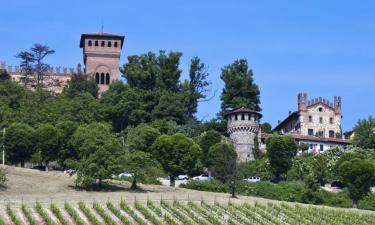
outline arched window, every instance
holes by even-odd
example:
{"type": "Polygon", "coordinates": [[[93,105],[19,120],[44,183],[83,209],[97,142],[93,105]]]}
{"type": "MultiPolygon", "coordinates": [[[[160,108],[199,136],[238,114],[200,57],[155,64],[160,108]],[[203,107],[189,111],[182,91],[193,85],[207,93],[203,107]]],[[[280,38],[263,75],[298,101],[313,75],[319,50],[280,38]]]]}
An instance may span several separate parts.
{"type": "Polygon", "coordinates": [[[108,42],[107,46],[110,47],[111,47],[112,43],[113,42],[109,41],[108,42]]]}
{"type": "Polygon", "coordinates": [[[95,44],[95,46],[98,46],[98,41],[96,39],[95,44]]]}
{"type": "Polygon", "coordinates": [[[92,46],[92,41],[90,39],[88,42],[88,46],[92,46]]]}
{"type": "Polygon", "coordinates": [[[100,77],[99,73],[96,73],[96,82],[98,85],[100,81],[100,77]]]}
{"type": "Polygon", "coordinates": [[[101,73],[101,80],[100,84],[104,84],[105,80],[105,78],[104,73],[101,73]]]}
{"type": "Polygon", "coordinates": [[[110,83],[110,76],[108,72],[106,75],[106,84],[109,85],[110,83]]]}
{"type": "Polygon", "coordinates": [[[102,41],[101,43],[101,47],[105,47],[105,41],[102,41]]]}
{"type": "Polygon", "coordinates": [[[116,40],[114,43],[114,47],[118,47],[118,42],[116,40]]]}

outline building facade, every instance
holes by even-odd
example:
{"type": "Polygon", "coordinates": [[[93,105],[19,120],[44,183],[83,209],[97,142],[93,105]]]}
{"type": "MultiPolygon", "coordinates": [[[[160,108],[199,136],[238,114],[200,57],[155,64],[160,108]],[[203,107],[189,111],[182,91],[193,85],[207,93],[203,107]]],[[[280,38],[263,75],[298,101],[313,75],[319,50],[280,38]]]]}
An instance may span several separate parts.
{"type": "Polygon", "coordinates": [[[261,135],[261,131],[259,121],[262,116],[259,112],[257,112],[243,107],[232,111],[226,114],[227,126],[227,132],[229,136],[230,141],[229,142],[234,145],[239,161],[243,161],[254,160],[254,152],[256,148],[260,149],[261,135]]]}
{"type": "Polygon", "coordinates": [[[309,100],[306,93],[300,93],[297,98],[298,106],[298,110],[294,112],[289,112],[288,116],[276,126],[272,131],[292,136],[298,143],[304,143],[309,145],[309,150],[319,151],[320,152],[336,146],[345,148],[352,143],[350,140],[341,139],[342,131],[341,127],[342,123],[342,106],[341,97],[337,96],[334,97],[333,102],[331,102],[321,97],[309,100]]]}
{"type": "Polygon", "coordinates": [[[114,34],[106,33],[87,33],[81,35],[80,46],[83,50],[83,61],[85,66],[84,73],[91,77],[95,80],[99,87],[99,92],[102,93],[108,90],[110,83],[115,80],[118,80],[119,66],[119,62],[122,48],[124,40],[124,36],[114,34]]]}

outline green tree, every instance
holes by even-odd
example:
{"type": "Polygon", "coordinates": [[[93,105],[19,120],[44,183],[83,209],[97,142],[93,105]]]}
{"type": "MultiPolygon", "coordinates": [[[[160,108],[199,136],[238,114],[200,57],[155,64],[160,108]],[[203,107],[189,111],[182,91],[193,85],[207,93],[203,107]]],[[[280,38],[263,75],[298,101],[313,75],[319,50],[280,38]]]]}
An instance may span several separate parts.
{"type": "Polygon", "coordinates": [[[216,144],[221,142],[222,137],[220,133],[214,130],[208,130],[200,135],[198,138],[198,142],[197,142],[200,146],[202,150],[202,158],[201,160],[204,166],[207,167],[209,166],[209,157],[208,155],[210,147],[216,144]]]}
{"type": "Polygon", "coordinates": [[[237,154],[233,146],[223,143],[218,143],[210,147],[208,154],[209,164],[215,178],[219,180],[224,183],[229,183],[227,182],[233,181],[233,179],[235,172],[236,166],[237,154]]]}
{"type": "Polygon", "coordinates": [[[9,80],[11,79],[11,77],[6,70],[2,70],[1,68],[0,73],[0,81],[9,80]]]}
{"type": "Polygon", "coordinates": [[[134,128],[130,128],[128,132],[127,137],[126,143],[129,150],[133,151],[137,151],[150,152],[150,148],[156,139],[160,136],[160,132],[156,129],[146,124],[141,124],[134,128]]]}
{"type": "Polygon", "coordinates": [[[69,159],[78,159],[78,154],[75,150],[70,144],[70,140],[76,130],[78,126],[78,123],[68,120],[61,120],[63,121],[58,121],[55,126],[59,131],[61,135],[61,143],[59,151],[58,160],[59,164],[65,168],[66,168],[67,165],[66,165],[65,161],[69,159]]]}
{"type": "Polygon", "coordinates": [[[208,91],[207,87],[211,84],[210,83],[207,79],[208,75],[209,75],[207,71],[206,66],[198,57],[193,57],[190,62],[188,90],[188,97],[187,112],[188,116],[190,119],[194,119],[194,115],[197,111],[199,99],[204,99],[206,98],[206,94],[204,94],[208,91]]]}
{"type": "Polygon", "coordinates": [[[48,171],[48,168],[49,162],[53,161],[58,159],[60,148],[61,150],[61,134],[59,130],[51,124],[41,124],[36,130],[36,151],[40,151],[42,161],[45,162],[46,166],[46,171],[48,171]]]}
{"type": "Polygon", "coordinates": [[[74,97],[80,94],[81,93],[86,93],[84,92],[90,93],[93,97],[97,98],[98,96],[99,87],[94,79],[90,78],[86,75],[81,74],[77,74],[77,75],[72,76],[70,82],[69,80],[68,86],[65,87],[63,91],[64,94],[69,97],[74,97]]]}
{"type": "Polygon", "coordinates": [[[249,69],[247,61],[244,59],[240,59],[229,65],[222,68],[221,78],[224,82],[224,87],[221,96],[222,103],[221,106],[221,114],[223,115],[233,109],[241,107],[245,107],[256,111],[260,111],[260,91],[258,86],[254,83],[253,78],[253,72],[249,69]]]}
{"type": "Polygon", "coordinates": [[[109,125],[101,123],[91,123],[91,124],[79,126],[70,140],[72,147],[78,152],[78,160],[68,160],[68,164],[73,168],[78,170],[76,183],[88,186],[96,181],[101,188],[102,184],[102,181],[111,177],[111,175],[119,172],[121,168],[121,158],[122,152],[120,142],[111,132],[111,128],[109,125]]]}
{"type": "Polygon", "coordinates": [[[261,131],[264,133],[271,134],[272,132],[272,127],[270,123],[266,122],[264,123],[262,123],[261,126],[261,131]]]}
{"type": "Polygon", "coordinates": [[[275,135],[270,135],[266,141],[267,155],[273,172],[277,180],[281,179],[281,175],[285,175],[290,167],[292,166],[293,160],[297,153],[297,145],[292,137],[279,135],[273,134],[275,135]]]}
{"type": "Polygon", "coordinates": [[[349,192],[349,196],[352,200],[352,207],[356,208],[359,200],[360,200],[370,192],[370,188],[374,180],[375,176],[375,169],[374,165],[372,161],[356,158],[343,162],[338,169],[339,175],[344,183],[348,188],[349,192]]]}
{"type": "Polygon", "coordinates": [[[186,173],[190,174],[197,169],[200,164],[201,150],[199,146],[191,139],[182,134],[178,133],[173,135],[162,135],[156,140],[152,146],[153,155],[158,162],[162,165],[164,172],[170,176],[170,185],[175,187],[175,177],[182,173],[186,173]]]}
{"type": "Polygon", "coordinates": [[[354,128],[353,131],[354,133],[353,144],[359,147],[367,149],[375,149],[375,119],[371,116],[366,120],[359,120],[357,124],[354,128]]]}
{"type": "Polygon", "coordinates": [[[21,123],[12,123],[6,130],[5,139],[5,143],[7,159],[13,164],[17,163],[21,163],[21,167],[25,167],[24,166],[25,161],[29,160],[33,154],[36,141],[36,137],[35,130],[27,124],[21,123]]]}
{"type": "Polygon", "coordinates": [[[155,174],[156,163],[153,159],[152,161],[152,155],[149,153],[141,151],[131,151],[126,153],[123,157],[122,163],[124,170],[130,173],[132,173],[132,182],[131,189],[136,189],[138,188],[137,184],[139,180],[148,178],[152,177],[155,178],[155,175],[160,175],[156,173],[155,174]]]}
{"type": "Polygon", "coordinates": [[[29,73],[30,74],[31,74],[31,70],[35,71],[37,75],[37,86],[43,86],[43,79],[50,67],[50,65],[43,62],[44,58],[47,56],[55,53],[55,51],[51,49],[46,45],[38,44],[34,44],[32,48],[31,47],[30,52],[24,51],[22,51],[15,56],[19,58],[22,60],[21,65],[22,67],[25,66],[29,73]]]}

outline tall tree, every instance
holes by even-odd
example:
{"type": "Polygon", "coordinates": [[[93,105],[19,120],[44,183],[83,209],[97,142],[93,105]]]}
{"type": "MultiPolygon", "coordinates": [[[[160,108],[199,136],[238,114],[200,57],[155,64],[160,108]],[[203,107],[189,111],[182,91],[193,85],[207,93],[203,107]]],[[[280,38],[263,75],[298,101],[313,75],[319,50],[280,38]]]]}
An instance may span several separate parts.
{"type": "Polygon", "coordinates": [[[211,146],[209,150],[208,155],[209,164],[215,178],[225,183],[232,181],[235,173],[237,154],[233,146],[223,143],[218,143],[212,146],[211,146]]]}
{"type": "Polygon", "coordinates": [[[367,149],[375,149],[375,118],[371,116],[366,120],[359,120],[353,131],[354,131],[354,135],[353,142],[356,146],[367,149]]]}
{"type": "Polygon", "coordinates": [[[178,134],[172,135],[162,135],[156,140],[152,146],[152,150],[154,158],[161,164],[163,168],[165,173],[169,175],[170,179],[170,185],[175,187],[175,177],[180,174],[185,173],[190,174],[197,169],[200,164],[200,160],[201,150],[199,146],[192,139],[188,138],[182,134],[178,134]]]}
{"type": "Polygon", "coordinates": [[[198,141],[197,141],[200,146],[202,150],[202,158],[201,160],[204,166],[207,167],[209,166],[209,161],[210,157],[208,156],[209,150],[212,146],[216,144],[221,142],[222,137],[220,133],[214,130],[208,130],[208,131],[203,133],[198,137],[198,141]]]}
{"type": "Polygon", "coordinates": [[[208,75],[207,69],[205,64],[201,62],[201,61],[198,57],[194,57],[191,59],[189,71],[188,105],[187,109],[188,117],[192,119],[194,118],[194,114],[197,112],[198,104],[199,100],[202,99],[206,98],[206,92],[208,91],[207,87],[211,84],[210,83],[207,79],[208,75]]]}
{"type": "Polygon", "coordinates": [[[48,171],[49,166],[49,162],[53,161],[58,159],[59,153],[60,148],[61,150],[61,134],[59,130],[51,124],[41,124],[36,130],[37,143],[36,144],[36,150],[39,151],[43,162],[45,162],[46,166],[46,171],[48,171]]]}
{"type": "Polygon", "coordinates": [[[111,132],[111,128],[109,125],[101,123],[92,123],[87,125],[80,125],[75,132],[70,141],[72,146],[78,152],[78,160],[70,160],[68,163],[71,167],[78,170],[77,183],[86,186],[90,186],[94,181],[101,187],[103,180],[111,177],[111,175],[120,172],[121,166],[121,161],[122,149],[119,141],[111,132]]]}
{"type": "Polygon", "coordinates": [[[222,68],[221,78],[224,82],[224,87],[221,96],[222,103],[221,106],[221,111],[222,115],[231,110],[237,108],[241,107],[245,107],[256,111],[260,111],[261,109],[259,105],[260,103],[260,91],[258,85],[255,84],[253,80],[253,73],[248,66],[248,62],[244,59],[240,59],[229,65],[222,68]]]}
{"type": "Polygon", "coordinates": [[[15,56],[19,58],[22,60],[21,63],[21,67],[25,67],[26,71],[30,75],[31,75],[31,71],[35,71],[37,76],[37,86],[43,86],[43,79],[50,67],[50,65],[45,63],[43,61],[45,57],[54,53],[55,53],[55,51],[51,49],[46,45],[38,44],[34,44],[32,48],[31,47],[30,52],[26,51],[22,51],[15,56]]]}
{"type": "Polygon", "coordinates": [[[261,130],[263,133],[267,133],[268,134],[272,133],[272,127],[270,123],[266,122],[264,123],[262,123],[261,126],[261,130]]]}
{"type": "Polygon", "coordinates": [[[36,137],[35,130],[27,124],[21,123],[13,123],[6,129],[5,142],[6,151],[7,159],[12,163],[21,163],[21,167],[24,167],[24,163],[31,158],[32,153],[33,154],[36,141],[36,137]]]}
{"type": "Polygon", "coordinates": [[[156,139],[160,136],[160,132],[156,129],[146,124],[141,124],[134,128],[130,128],[127,135],[127,139],[126,143],[129,150],[133,151],[137,151],[150,152],[150,148],[156,139]]]}
{"type": "Polygon", "coordinates": [[[375,167],[372,161],[356,158],[343,162],[338,169],[339,175],[341,179],[347,186],[349,191],[349,195],[352,200],[352,207],[356,208],[359,200],[360,200],[368,194],[373,183],[375,178],[375,167]]]}
{"type": "Polygon", "coordinates": [[[9,80],[11,79],[11,77],[9,73],[5,70],[0,69],[0,81],[9,80]]]}
{"type": "Polygon", "coordinates": [[[267,154],[273,173],[278,181],[281,177],[281,176],[286,174],[288,170],[292,165],[293,161],[291,160],[297,155],[297,145],[292,137],[279,135],[274,134],[268,137],[266,141],[267,154]]]}

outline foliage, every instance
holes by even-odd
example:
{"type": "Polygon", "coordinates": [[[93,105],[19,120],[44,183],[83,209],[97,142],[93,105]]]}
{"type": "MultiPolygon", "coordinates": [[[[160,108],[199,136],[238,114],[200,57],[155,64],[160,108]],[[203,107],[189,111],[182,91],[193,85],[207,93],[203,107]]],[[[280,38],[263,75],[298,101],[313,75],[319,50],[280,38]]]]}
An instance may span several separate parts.
{"type": "Polygon", "coordinates": [[[268,134],[272,133],[272,127],[270,123],[266,122],[261,124],[261,129],[262,133],[266,133],[268,134]]]}
{"type": "MultiPolygon", "coordinates": [[[[51,124],[41,124],[36,130],[36,151],[40,151],[42,160],[47,163],[58,159],[59,151],[61,148],[61,134],[59,130],[51,124]]],[[[47,166],[46,169],[48,168],[47,166]]]]}
{"type": "Polygon", "coordinates": [[[237,154],[233,146],[223,143],[218,143],[210,147],[207,157],[208,159],[208,164],[209,164],[215,178],[224,183],[227,183],[234,180],[236,169],[237,154]]]}
{"type": "Polygon", "coordinates": [[[201,150],[199,146],[191,139],[182,134],[177,134],[173,135],[162,135],[156,140],[152,146],[153,155],[158,162],[162,165],[164,172],[170,176],[171,186],[174,186],[174,177],[180,174],[185,174],[183,173],[191,174],[198,169],[201,165],[199,158],[201,157],[201,150]]]}
{"type": "Polygon", "coordinates": [[[287,175],[288,180],[298,180],[302,181],[306,179],[307,179],[308,175],[309,175],[312,173],[313,169],[312,161],[313,161],[312,157],[295,157],[292,161],[292,165],[290,169],[288,170],[287,175]]]}
{"type": "Polygon", "coordinates": [[[100,187],[104,178],[105,179],[110,178],[112,174],[117,174],[120,170],[119,162],[121,153],[121,146],[119,140],[111,133],[110,128],[107,124],[99,123],[93,123],[91,124],[79,126],[70,140],[72,147],[78,152],[78,160],[72,160],[68,163],[74,169],[78,170],[77,177],[77,183],[82,184],[86,186],[92,184],[92,182],[97,180],[100,187]]]}
{"type": "Polygon", "coordinates": [[[225,193],[229,191],[229,189],[226,185],[221,182],[216,180],[202,181],[195,180],[191,180],[185,184],[181,184],[180,187],[183,188],[191,189],[196,190],[205,191],[216,192],[220,192],[225,193]]]}
{"type": "Polygon", "coordinates": [[[35,146],[36,140],[35,130],[27,124],[21,123],[12,123],[6,130],[5,139],[6,155],[8,160],[12,163],[21,163],[21,166],[24,166],[24,162],[30,159],[33,152],[35,146]]]}
{"type": "Polygon", "coordinates": [[[63,94],[69,97],[73,97],[77,96],[81,93],[90,93],[93,97],[97,98],[98,94],[99,88],[95,80],[86,75],[81,74],[77,74],[73,76],[72,76],[68,84],[69,85],[65,87],[63,91],[63,94]]]}
{"type": "Polygon", "coordinates": [[[348,161],[344,161],[346,162],[341,163],[338,169],[339,176],[344,183],[348,188],[349,193],[349,197],[353,200],[353,207],[357,207],[357,202],[365,196],[370,192],[370,188],[375,177],[375,167],[372,161],[363,159],[355,158],[348,161]]]}
{"type": "Polygon", "coordinates": [[[205,167],[208,167],[209,165],[208,159],[209,159],[208,155],[210,147],[218,143],[220,143],[222,138],[220,133],[214,130],[208,130],[200,135],[197,142],[200,146],[202,150],[202,159],[201,157],[202,162],[205,167]]]}
{"type": "Polygon", "coordinates": [[[292,165],[293,161],[292,160],[295,156],[297,152],[297,146],[293,138],[287,136],[283,136],[274,134],[274,135],[269,136],[266,142],[267,150],[267,155],[273,172],[277,180],[282,175],[286,174],[288,170],[292,165]]]}
{"type": "Polygon", "coordinates": [[[366,120],[359,120],[353,130],[354,133],[353,144],[359,147],[366,149],[375,149],[375,118],[371,116],[366,120]]]}
{"type": "MultiPolygon", "coordinates": [[[[32,75],[31,72],[35,70],[37,77],[37,86],[43,86],[43,78],[47,73],[50,67],[50,65],[43,62],[44,58],[47,56],[55,53],[55,51],[51,49],[46,45],[38,44],[34,44],[30,51],[22,51],[17,54],[16,57],[21,59],[21,67],[27,68],[26,69],[26,76],[28,76],[32,75]]],[[[27,84],[27,80],[28,78],[26,77],[25,84],[27,84]]]]}
{"type": "Polygon", "coordinates": [[[248,66],[248,62],[244,59],[240,59],[222,68],[221,78],[224,82],[224,87],[221,95],[222,105],[221,104],[222,115],[234,108],[245,107],[256,111],[260,111],[260,100],[259,93],[260,95],[259,87],[254,83],[253,78],[253,73],[248,66]]]}
{"type": "Polygon", "coordinates": [[[139,151],[150,152],[150,148],[151,146],[160,134],[160,132],[156,129],[146,124],[141,124],[134,128],[130,128],[128,131],[126,143],[128,149],[132,151],[136,151],[135,150],[139,151]]]}
{"type": "Polygon", "coordinates": [[[10,74],[5,70],[2,70],[1,68],[0,73],[0,81],[10,80],[11,78],[10,74]]]}
{"type": "Polygon", "coordinates": [[[249,161],[240,163],[237,166],[238,173],[238,177],[243,179],[252,176],[256,176],[260,177],[261,180],[265,181],[274,179],[274,176],[271,170],[270,164],[268,158],[261,158],[263,159],[253,160],[249,161]]]}

